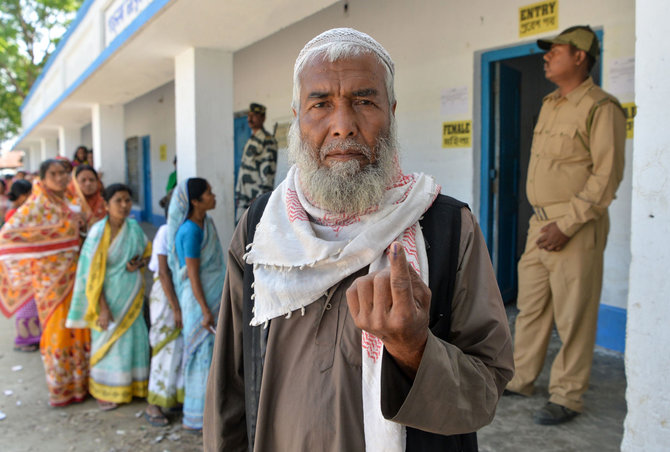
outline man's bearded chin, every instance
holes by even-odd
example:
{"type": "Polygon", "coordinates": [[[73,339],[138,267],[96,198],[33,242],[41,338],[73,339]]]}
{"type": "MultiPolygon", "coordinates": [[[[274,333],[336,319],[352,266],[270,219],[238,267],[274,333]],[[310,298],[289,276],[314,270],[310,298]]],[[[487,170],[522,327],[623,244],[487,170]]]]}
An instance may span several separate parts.
{"type": "Polygon", "coordinates": [[[339,142],[332,142],[318,150],[301,137],[297,119],[293,121],[288,134],[288,154],[290,162],[295,164],[299,170],[300,185],[308,198],[315,206],[332,213],[343,214],[349,216],[363,213],[370,208],[379,204],[382,200],[386,188],[395,180],[397,168],[395,164],[397,149],[396,127],[394,118],[392,118],[389,130],[378,137],[375,151],[351,138],[344,139],[339,142]],[[328,153],[338,148],[345,149],[355,149],[364,154],[369,160],[376,154],[376,160],[362,168],[356,159],[333,163],[330,167],[320,164],[328,153]]]}

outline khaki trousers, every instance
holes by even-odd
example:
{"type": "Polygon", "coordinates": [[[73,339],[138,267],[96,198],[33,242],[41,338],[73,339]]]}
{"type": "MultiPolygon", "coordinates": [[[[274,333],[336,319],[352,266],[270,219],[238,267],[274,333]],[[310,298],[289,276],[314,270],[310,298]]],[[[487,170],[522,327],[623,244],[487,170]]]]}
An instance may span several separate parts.
{"type": "Polygon", "coordinates": [[[538,249],[536,242],[540,235],[540,228],[556,220],[540,220],[534,215],[530,221],[526,247],[518,265],[519,289],[517,304],[520,311],[516,320],[514,351],[515,375],[507,386],[509,390],[530,396],[534,389],[534,382],[542,370],[554,322],[556,326],[562,345],[552,365],[549,386],[550,401],[580,412],[583,408],[582,396],[588,386],[594,349],[603,269],[603,255],[609,228],[609,219],[606,213],[600,219],[586,223],[559,253],[538,249]]]}

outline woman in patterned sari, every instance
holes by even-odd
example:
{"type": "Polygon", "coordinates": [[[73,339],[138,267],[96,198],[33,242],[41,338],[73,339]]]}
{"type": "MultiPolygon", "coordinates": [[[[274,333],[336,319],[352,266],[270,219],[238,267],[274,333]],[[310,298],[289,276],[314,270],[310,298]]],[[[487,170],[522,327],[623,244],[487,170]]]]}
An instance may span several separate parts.
{"type": "Polygon", "coordinates": [[[34,184],[32,194],[3,227],[0,231],[0,307],[5,315],[11,315],[23,306],[34,296],[43,330],[40,345],[49,393],[50,406],[62,406],[81,401],[86,397],[88,378],[89,330],[69,330],[64,326],[72,295],[79,248],[79,215],[72,211],[65,195],[69,176],[61,163],[55,160],[47,160],[40,165],[40,181],[34,184]]]}
{"type": "Polygon", "coordinates": [[[108,216],[95,224],[89,231],[81,251],[74,290],[73,300],[67,320],[66,326],[70,328],[91,328],[91,349],[89,391],[98,401],[100,409],[106,411],[116,408],[118,404],[130,402],[133,397],[146,397],[149,371],[149,348],[147,327],[142,316],[144,293],[144,279],[139,269],[145,266],[151,253],[151,245],[137,222],[128,218],[132,205],[130,188],[122,184],[113,184],[106,188],[104,195],[108,216]]]}
{"type": "Polygon", "coordinates": [[[174,286],[181,306],[184,343],[184,357],[183,364],[184,386],[183,425],[187,430],[202,430],[206,382],[211,362],[214,341],[215,321],[219,309],[225,271],[224,256],[214,224],[207,212],[215,207],[215,198],[207,181],[201,178],[192,178],[179,184],[173,193],[168,216],[168,263],[173,276],[174,286]]]}
{"type": "MultiPolygon", "coordinates": [[[[15,318],[16,336],[14,350],[21,352],[33,352],[39,350],[39,345],[41,337],[41,332],[37,307],[33,298],[15,313],[15,318]]],[[[13,183],[8,195],[8,198],[11,203],[11,207],[5,214],[5,221],[9,220],[23,203],[28,199],[32,191],[32,186],[31,182],[25,179],[19,179],[13,183]]]]}
{"type": "MultiPolygon", "coordinates": [[[[182,317],[180,305],[175,291],[171,272],[168,265],[167,235],[168,227],[165,223],[158,230],[154,238],[152,246],[152,255],[148,268],[154,272],[154,280],[150,295],[150,314],[151,326],[149,332],[149,340],[152,348],[151,367],[149,382],[148,404],[144,414],[145,418],[151,425],[159,427],[166,425],[170,422],[161,409],[176,410],[183,401],[183,380],[181,370],[181,364],[183,348],[182,325],[182,317]]],[[[160,200],[160,205],[165,208],[166,217],[171,193],[160,200]]]]}
{"type": "Polygon", "coordinates": [[[107,213],[102,193],[102,185],[97,173],[93,167],[85,164],[81,164],[75,168],[73,177],[67,189],[80,199],[83,221],[84,219],[86,225],[83,232],[85,233],[94,224],[104,218],[107,213]]]}

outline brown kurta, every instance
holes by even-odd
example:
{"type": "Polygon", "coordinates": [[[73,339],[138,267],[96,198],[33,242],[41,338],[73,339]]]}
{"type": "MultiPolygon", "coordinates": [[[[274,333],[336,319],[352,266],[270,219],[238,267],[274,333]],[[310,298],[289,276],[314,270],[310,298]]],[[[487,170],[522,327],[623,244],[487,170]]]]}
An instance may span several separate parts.
{"type": "MultiPolygon", "coordinates": [[[[447,343],[430,334],[416,377],[412,383],[399,369],[388,354],[384,355],[382,380],[386,383],[382,397],[382,411],[394,421],[423,430],[448,435],[475,431],[492,420],[500,394],[513,373],[511,340],[507,320],[483,237],[470,211],[463,208],[458,270],[453,298],[451,335],[447,343]]],[[[361,334],[349,314],[345,292],[356,277],[365,274],[365,269],[331,288],[325,296],[307,307],[304,316],[296,312],[290,319],[278,318],[271,322],[263,373],[255,445],[257,451],[318,451],[364,450],[363,416],[361,386],[361,334]]],[[[206,399],[204,427],[204,450],[244,451],[248,449],[245,423],[242,334],[243,256],[247,230],[245,214],[237,228],[230,246],[227,272],[206,399]]]]}

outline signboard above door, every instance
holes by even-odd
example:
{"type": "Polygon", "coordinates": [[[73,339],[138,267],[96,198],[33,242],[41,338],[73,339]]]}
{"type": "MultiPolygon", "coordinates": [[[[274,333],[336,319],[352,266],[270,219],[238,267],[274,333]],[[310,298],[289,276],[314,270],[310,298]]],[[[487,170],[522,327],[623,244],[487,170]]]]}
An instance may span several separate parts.
{"type": "Polygon", "coordinates": [[[525,37],[558,29],[558,0],[548,0],[521,7],[519,9],[519,37],[525,37]]]}

